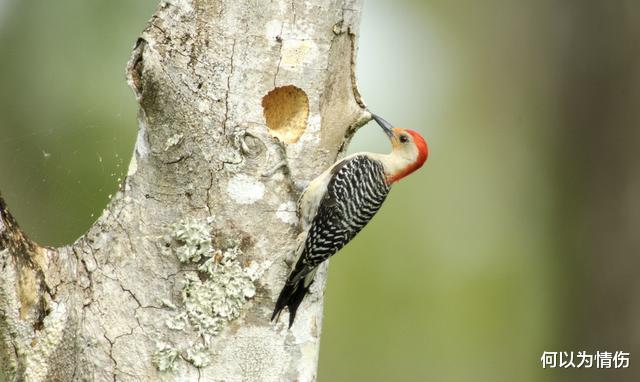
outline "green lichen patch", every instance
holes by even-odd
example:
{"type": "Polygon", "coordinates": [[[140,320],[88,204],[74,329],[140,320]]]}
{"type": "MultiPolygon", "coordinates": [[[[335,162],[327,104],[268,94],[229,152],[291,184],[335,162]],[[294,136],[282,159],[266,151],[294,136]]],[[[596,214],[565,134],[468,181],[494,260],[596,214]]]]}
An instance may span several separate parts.
{"type": "Polygon", "coordinates": [[[176,315],[170,319],[166,320],[166,324],[170,329],[175,330],[181,331],[185,329],[187,323],[188,325],[186,312],[181,312],[176,315]]]}
{"type": "Polygon", "coordinates": [[[171,238],[175,243],[175,253],[181,263],[198,262],[204,257],[211,256],[213,249],[209,228],[206,222],[191,220],[183,220],[173,225],[171,238]]]}
{"type": "MultiPolygon", "coordinates": [[[[187,348],[185,353],[173,348],[175,355],[184,354],[180,357],[199,368],[204,367],[209,364],[211,357],[208,347],[212,337],[218,335],[226,323],[239,317],[243,306],[248,300],[255,296],[256,290],[254,283],[256,276],[256,267],[244,268],[239,260],[243,253],[237,245],[224,249],[214,249],[208,223],[191,220],[174,223],[170,236],[171,246],[175,255],[181,263],[196,265],[196,269],[183,272],[181,292],[181,304],[177,304],[175,315],[166,321],[166,326],[173,330],[189,332],[191,328],[205,344],[187,348]]],[[[174,354],[168,346],[160,347],[153,361],[161,371],[160,360],[165,370],[171,370],[169,361],[175,362],[174,354]]]]}
{"type": "Polygon", "coordinates": [[[185,284],[182,290],[182,296],[188,321],[200,334],[213,336],[217,334],[225,322],[235,319],[240,315],[241,308],[247,300],[255,295],[255,287],[250,277],[235,259],[239,251],[236,247],[219,255],[206,260],[198,269],[207,276],[204,280],[194,272],[185,275],[185,284]]]}
{"type": "Polygon", "coordinates": [[[196,367],[201,368],[208,366],[210,363],[211,355],[208,350],[205,346],[201,344],[196,345],[191,347],[187,350],[185,359],[196,367]]]}
{"type": "Polygon", "coordinates": [[[172,346],[168,344],[162,343],[158,343],[156,352],[152,355],[152,361],[160,371],[174,371],[176,368],[176,362],[178,358],[179,354],[178,350],[172,346]]]}

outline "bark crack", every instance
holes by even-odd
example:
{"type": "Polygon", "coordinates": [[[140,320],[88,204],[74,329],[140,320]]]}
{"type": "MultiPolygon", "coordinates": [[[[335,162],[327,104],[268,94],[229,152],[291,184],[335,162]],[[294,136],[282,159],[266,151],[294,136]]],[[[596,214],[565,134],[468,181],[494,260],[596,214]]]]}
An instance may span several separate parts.
{"type": "Polygon", "coordinates": [[[280,44],[279,53],[279,58],[276,70],[274,77],[273,84],[274,88],[277,87],[277,79],[280,69],[283,57],[282,52],[283,50],[284,40],[282,36],[284,32],[284,23],[282,23],[281,26],[280,32],[276,39],[279,44],[280,44]]]}
{"type": "Polygon", "coordinates": [[[190,158],[190,155],[180,155],[177,159],[169,161],[164,162],[165,165],[171,165],[179,163],[185,160],[186,159],[190,158]]]}
{"type": "Polygon", "coordinates": [[[209,175],[210,177],[209,184],[206,190],[206,200],[205,200],[207,212],[210,217],[214,215],[212,215],[211,206],[211,197],[210,193],[213,187],[214,179],[214,177],[213,170],[209,170],[209,175]]]}
{"type": "Polygon", "coordinates": [[[109,350],[108,355],[111,360],[113,364],[113,370],[112,374],[113,380],[115,382],[117,381],[117,362],[115,358],[113,356],[113,347],[114,343],[108,336],[107,337],[106,332],[102,334],[109,344],[109,350]]]}
{"type": "Polygon", "coordinates": [[[236,43],[236,39],[234,37],[232,45],[232,50],[230,58],[230,72],[227,78],[225,97],[225,107],[223,125],[223,135],[226,136],[227,130],[227,125],[229,114],[229,98],[231,86],[231,79],[234,73],[234,60],[236,43]]]}
{"type": "Polygon", "coordinates": [[[125,288],[124,286],[120,285],[120,287],[123,291],[128,293],[138,305],[138,308],[143,306],[140,302],[140,301],[136,296],[131,290],[125,288]]]}

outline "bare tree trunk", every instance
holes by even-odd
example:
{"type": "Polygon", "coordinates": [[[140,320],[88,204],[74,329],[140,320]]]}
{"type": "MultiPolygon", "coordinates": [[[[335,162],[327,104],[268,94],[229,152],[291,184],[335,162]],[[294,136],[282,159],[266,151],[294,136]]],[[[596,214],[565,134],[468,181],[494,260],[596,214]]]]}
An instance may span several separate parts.
{"type": "Polygon", "coordinates": [[[284,320],[275,324],[269,321],[274,301],[289,269],[284,259],[294,251],[299,228],[295,211],[298,185],[313,178],[341,155],[351,134],[369,118],[355,84],[354,65],[361,0],[300,0],[284,1],[176,0],[162,3],[137,42],[126,73],[140,104],[139,133],[127,176],[117,194],[87,234],[72,245],[57,249],[39,247],[23,235],[1,200],[0,209],[0,380],[48,380],[135,381],[168,380],[252,381],[315,380],[318,354],[325,269],[318,277],[312,295],[305,302],[291,331],[284,320]]]}
{"type": "MultiPolygon", "coordinates": [[[[640,140],[640,111],[637,105],[640,94],[640,47],[638,43],[640,20],[637,4],[591,2],[567,3],[563,24],[571,26],[567,41],[560,45],[563,86],[559,107],[564,128],[561,144],[557,146],[557,169],[560,198],[557,217],[560,248],[558,266],[563,274],[557,282],[558,294],[562,296],[561,315],[567,318],[561,332],[565,337],[563,347],[571,340],[577,350],[617,352],[630,352],[632,358],[640,352],[640,280],[637,275],[640,264],[640,204],[637,199],[640,194],[640,162],[637,157],[640,140]]],[[[576,381],[631,381],[640,379],[640,370],[633,366],[606,375],[597,373],[580,374],[576,381]]]]}

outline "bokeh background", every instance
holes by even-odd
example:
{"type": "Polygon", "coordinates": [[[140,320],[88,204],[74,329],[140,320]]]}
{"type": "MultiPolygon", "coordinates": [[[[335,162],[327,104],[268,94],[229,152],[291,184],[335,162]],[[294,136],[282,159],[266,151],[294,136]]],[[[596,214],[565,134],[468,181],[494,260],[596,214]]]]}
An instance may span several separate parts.
{"type": "MultiPolygon", "coordinates": [[[[640,3],[632,0],[408,1],[365,0],[358,66],[359,86],[371,109],[397,125],[420,131],[430,143],[431,155],[423,170],[397,185],[374,222],[331,262],[318,381],[639,381],[640,329],[640,146],[640,3]],[[545,351],[631,351],[631,367],[627,370],[541,370],[540,356],[545,351]]],[[[124,68],[133,43],[157,4],[156,0],[73,0],[45,1],[0,0],[0,190],[24,229],[41,244],[68,244],[81,235],[101,212],[126,170],[136,134],[136,102],[124,79],[124,68]]],[[[378,128],[368,124],[356,136],[349,151],[387,151],[389,146],[378,128]]]]}

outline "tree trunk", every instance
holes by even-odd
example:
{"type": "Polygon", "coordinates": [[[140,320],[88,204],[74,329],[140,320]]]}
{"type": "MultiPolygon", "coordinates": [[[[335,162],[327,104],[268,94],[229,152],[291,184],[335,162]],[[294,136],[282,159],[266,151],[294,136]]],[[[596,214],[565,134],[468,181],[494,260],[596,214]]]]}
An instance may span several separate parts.
{"type": "Polygon", "coordinates": [[[26,238],[0,200],[0,380],[113,381],[194,380],[227,381],[315,380],[322,320],[322,298],[326,269],[321,271],[291,330],[287,328],[286,317],[275,323],[270,322],[273,305],[290,267],[284,261],[294,252],[299,228],[295,209],[298,187],[316,176],[341,155],[352,133],[370,119],[355,84],[354,67],[361,0],[301,0],[283,1],[177,0],[161,4],[136,44],[127,69],[128,80],[140,103],[139,132],[127,177],[105,211],[86,234],[69,247],[43,248],[26,238]]]}
{"type": "MultiPolygon", "coordinates": [[[[562,346],[571,340],[576,350],[615,352],[622,351],[631,353],[631,367],[606,375],[606,381],[627,381],[640,380],[640,371],[633,363],[640,352],[640,280],[637,273],[640,266],[640,236],[637,231],[640,226],[640,186],[638,152],[640,141],[640,110],[637,105],[640,94],[640,47],[637,42],[640,31],[640,13],[636,3],[581,2],[578,6],[568,3],[562,25],[571,25],[565,41],[559,43],[562,85],[559,107],[563,130],[562,140],[557,147],[557,175],[560,197],[557,210],[559,253],[557,266],[561,272],[556,289],[561,298],[560,314],[566,321],[559,333],[564,336],[562,346]]],[[[585,373],[575,379],[581,381],[602,381],[605,374],[585,373]]]]}

